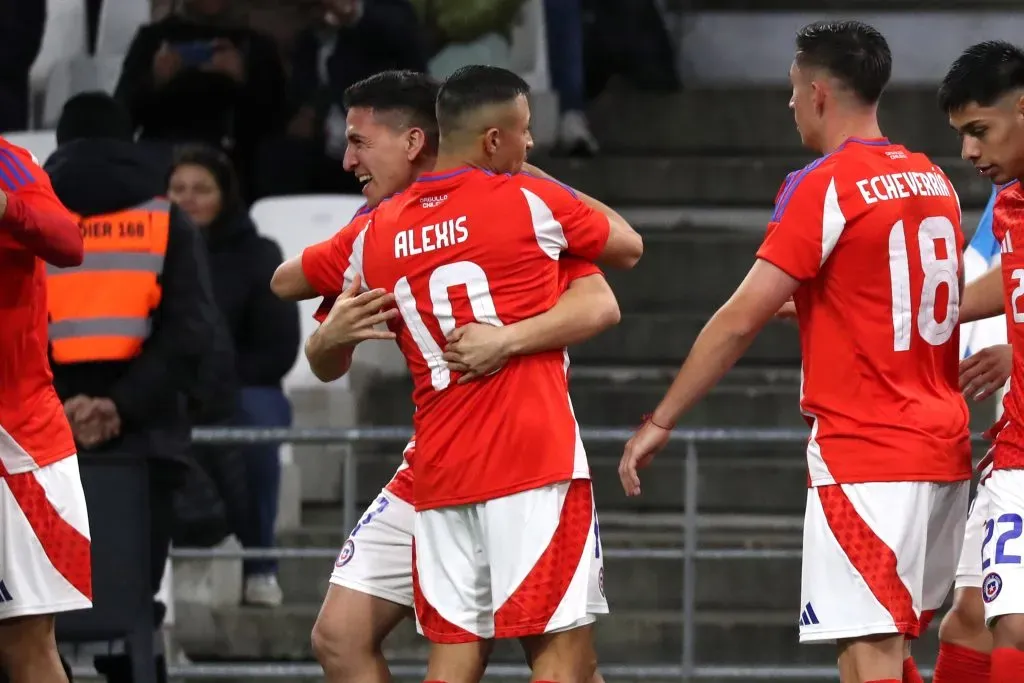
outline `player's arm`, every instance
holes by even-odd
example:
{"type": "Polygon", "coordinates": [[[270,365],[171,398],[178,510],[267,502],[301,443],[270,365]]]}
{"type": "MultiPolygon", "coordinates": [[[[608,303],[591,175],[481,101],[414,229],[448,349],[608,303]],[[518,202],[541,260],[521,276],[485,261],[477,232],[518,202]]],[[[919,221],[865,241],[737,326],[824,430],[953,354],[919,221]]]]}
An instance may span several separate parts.
{"type": "MultiPolygon", "coordinates": [[[[552,207],[554,213],[566,231],[572,231],[579,223],[587,233],[594,230],[607,234],[596,253],[586,253],[591,251],[589,245],[579,252],[569,239],[569,251],[575,255],[594,260],[612,268],[629,269],[635,266],[643,254],[643,242],[641,237],[620,214],[600,201],[584,193],[563,185],[568,190],[573,193],[575,200],[586,210],[581,210],[570,205],[565,207],[560,211],[552,207]],[[592,213],[603,217],[605,221],[598,221],[592,213]],[[596,228],[592,228],[588,223],[597,223],[596,228]]],[[[538,168],[525,163],[523,168],[526,173],[562,185],[557,179],[538,168]]],[[[562,204],[564,200],[556,203],[562,204]]]]}
{"type": "Polygon", "coordinates": [[[1001,266],[997,264],[979,277],[966,284],[963,288],[960,304],[960,312],[959,317],[960,323],[968,323],[996,316],[1004,313],[1003,284],[1001,266]]]}
{"type": "Polygon", "coordinates": [[[0,231],[8,234],[24,247],[49,264],[59,267],[73,267],[81,264],[84,257],[84,246],[79,224],[56,197],[43,170],[23,154],[7,148],[0,148],[0,231]]]}
{"type": "Polygon", "coordinates": [[[326,298],[314,316],[322,323],[307,340],[304,350],[312,372],[322,382],[330,382],[338,379],[349,371],[355,347],[361,342],[370,339],[395,339],[395,334],[391,331],[375,329],[379,325],[399,315],[398,309],[394,307],[394,296],[381,289],[360,292],[362,287],[360,275],[356,274],[348,288],[334,299],[326,298]]]}
{"type": "Polygon", "coordinates": [[[448,336],[444,356],[450,370],[463,373],[458,383],[464,383],[500,368],[510,357],[560,349],[585,341],[619,322],[620,312],[614,293],[598,269],[587,262],[571,257],[563,257],[561,267],[567,271],[568,287],[551,309],[538,315],[501,327],[472,323],[455,329],[448,336]]]}
{"type": "Polygon", "coordinates": [[[309,282],[302,268],[302,256],[296,256],[288,259],[278,266],[272,277],[270,285],[272,292],[281,299],[288,301],[302,301],[316,297],[318,293],[314,286],[309,282]]]}

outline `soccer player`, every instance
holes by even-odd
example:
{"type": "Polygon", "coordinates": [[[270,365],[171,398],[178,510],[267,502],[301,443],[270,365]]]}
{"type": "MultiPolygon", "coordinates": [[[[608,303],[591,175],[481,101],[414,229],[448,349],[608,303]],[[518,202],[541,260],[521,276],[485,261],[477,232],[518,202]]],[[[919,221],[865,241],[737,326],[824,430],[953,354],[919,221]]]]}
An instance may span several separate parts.
{"type": "MultiPolygon", "coordinates": [[[[412,471],[406,461],[367,511],[341,551],[313,636],[314,649],[329,681],[390,681],[381,646],[385,638],[402,619],[412,616],[412,540],[413,534],[412,471]]],[[[344,168],[362,177],[369,208],[411,184],[418,174],[433,168],[436,152],[435,84],[425,76],[409,72],[384,72],[351,86],[345,95],[350,142],[344,168]]],[[[506,362],[509,356],[561,348],[588,338],[618,321],[618,308],[613,294],[597,268],[583,261],[568,258],[561,262],[566,292],[551,311],[503,328],[468,324],[453,330],[446,357],[452,368],[483,374],[506,362]]],[[[328,297],[316,315],[322,324],[305,348],[314,373],[325,382],[336,379],[346,372],[352,348],[365,339],[393,336],[372,327],[394,313],[379,314],[383,293],[358,295],[352,287],[340,294],[344,277],[329,239],[282,266],[275,278],[275,291],[290,297],[308,296],[311,291],[328,297]]],[[[599,554],[591,564],[591,611],[596,614],[608,612],[601,585],[602,563],[599,554]]],[[[360,230],[368,214],[364,212],[352,221],[360,230]]],[[[414,454],[414,439],[404,451],[408,459],[414,454]]]]}
{"type": "Polygon", "coordinates": [[[462,384],[443,358],[447,335],[461,323],[474,321],[496,326],[514,323],[552,308],[560,293],[559,257],[564,252],[617,267],[632,267],[642,254],[642,240],[619,215],[602,204],[545,178],[518,173],[530,148],[528,86],[514,73],[492,67],[468,66],[454,73],[438,94],[439,156],[435,172],[421,176],[409,189],[374,209],[365,228],[348,236],[338,253],[350,287],[355,278],[393,294],[401,316],[390,322],[414,378],[416,457],[413,462],[415,507],[414,594],[418,627],[432,642],[427,678],[455,683],[480,680],[494,638],[520,638],[530,653],[534,680],[580,681],[589,678],[592,654],[588,592],[590,557],[597,547],[593,502],[586,459],[568,396],[563,350],[514,357],[496,373],[462,384]]]}
{"type": "MultiPolygon", "coordinates": [[[[988,507],[988,496],[984,485],[991,471],[991,451],[979,466],[979,485],[970,507],[961,554],[955,575],[953,604],[939,625],[940,648],[933,681],[951,683],[987,683],[990,672],[991,634],[985,625],[982,593],[981,549],[988,507]]],[[[998,189],[994,187],[973,238],[964,254],[965,286],[961,304],[961,347],[964,358],[959,366],[962,392],[968,399],[983,400],[1003,387],[1010,373],[1012,354],[1005,342],[1005,319],[971,323],[967,320],[973,281],[999,261],[999,248],[992,231],[993,208],[998,189]]]]}
{"type": "Polygon", "coordinates": [[[804,144],[825,155],[786,179],[755,264],[737,290],[702,330],[667,395],[626,446],[619,470],[627,496],[641,493],[638,471],[665,446],[678,419],[721,379],[781,306],[793,296],[800,330],[803,364],[801,410],[812,428],[807,451],[809,486],[804,527],[800,640],[805,643],[837,642],[840,677],[846,683],[921,681],[912,659],[905,657],[904,638],[915,638],[949,591],[963,538],[971,471],[967,407],[958,386],[958,302],[962,288],[960,206],[950,180],[928,158],[883,139],[877,121],[877,103],[891,73],[891,52],[882,34],[859,22],[817,22],[799,30],[790,76],[793,84],[791,107],[804,144]]]}
{"type": "Polygon", "coordinates": [[[1006,311],[1009,341],[1013,348],[1011,385],[1003,400],[1003,415],[994,430],[993,470],[985,485],[988,498],[985,533],[981,546],[982,593],[985,617],[993,636],[990,681],[997,683],[1024,680],[1024,570],[1021,566],[1021,534],[1024,505],[1024,407],[1019,389],[1024,378],[1024,340],[1020,324],[1024,319],[1021,299],[1024,258],[1018,256],[1017,245],[1024,243],[1024,196],[1019,185],[1024,173],[1024,51],[1006,42],[992,41],[971,46],[952,64],[939,90],[939,102],[962,139],[962,156],[973,163],[981,174],[1001,186],[993,209],[993,234],[1000,245],[1001,265],[975,281],[965,299],[965,320],[978,320],[1006,311]]]}
{"type": "Polygon", "coordinates": [[[54,633],[54,613],[91,608],[91,563],[87,510],[72,433],[53,385],[47,356],[48,348],[45,272],[47,265],[64,268],[82,264],[84,247],[78,223],[55,196],[47,176],[29,152],[0,139],[0,399],[0,643],[0,664],[12,683],[66,683],[68,679],[58,654],[54,633]]]}

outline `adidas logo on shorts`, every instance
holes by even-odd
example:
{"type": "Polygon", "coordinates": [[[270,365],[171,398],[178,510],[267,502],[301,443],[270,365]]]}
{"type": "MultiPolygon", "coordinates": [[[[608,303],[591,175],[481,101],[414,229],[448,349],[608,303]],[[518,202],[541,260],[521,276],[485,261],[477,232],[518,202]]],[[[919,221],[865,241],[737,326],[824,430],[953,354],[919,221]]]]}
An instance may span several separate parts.
{"type": "Polygon", "coordinates": [[[12,596],[8,590],[4,581],[0,579],[0,603],[8,602],[13,600],[12,596]]]}

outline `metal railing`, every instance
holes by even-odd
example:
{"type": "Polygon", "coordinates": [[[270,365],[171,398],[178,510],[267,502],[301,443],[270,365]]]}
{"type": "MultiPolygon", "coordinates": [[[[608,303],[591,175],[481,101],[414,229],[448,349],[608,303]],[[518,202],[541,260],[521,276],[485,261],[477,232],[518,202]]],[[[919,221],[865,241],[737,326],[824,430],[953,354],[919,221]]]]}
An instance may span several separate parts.
{"type": "MultiPolygon", "coordinates": [[[[650,665],[627,665],[601,664],[602,674],[643,678],[680,678],[687,681],[715,679],[765,680],[783,678],[837,680],[835,667],[796,666],[731,666],[698,664],[695,648],[696,560],[735,560],[800,558],[800,550],[772,549],[700,549],[698,539],[698,443],[723,442],[767,443],[798,443],[807,441],[808,430],[727,428],[674,429],[673,441],[684,443],[682,548],[654,548],[604,549],[605,557],[659,560],[682,560],[682,633],[680,661],[676,664],[650,665]]],[[[357,457],[351,446],[356,443],[406,443],[412,432],[405,426],[338,429],[308,429],[200,428],[193,431],[193,442],[217,444],[271,443],[312,444],[346,444],[343,454],[343,523],[346,534],[356,523],[357,457]]],[[[226,678],[231,677],[288,678],[319,678],[323,673],[316,664],[226,664],[197,664],[173,667],[172,677],[226,678]]],[[[332,559],[337,556],[338,548],[208,549],[174,547],[170,556],[175,559],[236,559],[240,558],[315,559],[332,559]]],[[[620,428],[580,428],[581,436],[586,443],[609,442],[625,443],[635,430],[620,428]]],[[[527,667],[495,664],[488,667],[487,676],[505,678],[529,676],[527,667]]],[[[425,672],[422,665],[400,665],[391,667],[395,676],[420,676],[425,672]]]]}

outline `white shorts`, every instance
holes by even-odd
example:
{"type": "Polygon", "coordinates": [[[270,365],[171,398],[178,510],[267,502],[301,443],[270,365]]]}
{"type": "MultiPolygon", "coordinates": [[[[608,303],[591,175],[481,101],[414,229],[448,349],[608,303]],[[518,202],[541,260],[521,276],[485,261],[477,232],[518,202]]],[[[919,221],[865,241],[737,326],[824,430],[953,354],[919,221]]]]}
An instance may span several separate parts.
{"type": "Polygon", "coordinates": [[[982,542],[988,517],[989,501],[989,494],[985,484],[979,484],[973,501],[972,501],[966,525],[962,549],[956,572],[954,587],[958,589],[963,588],[981,588],[982,584],[982,542]]]}
{"type": "Polygon", "coordinates": [[[1009,614],[1024,614],[1024,567],[1021,562],[1024,551],[1024,517],[1024,470],[995,470],[986,482],[989,500],[981,547],[982,595],[984,600],[986,621],[991,623],[995,618],[1009,614]]]}
{"type": "MultiPolygon", "coordinates": [[[[342,547],[330,578],[330,583],[387,600],[411,608],[413,604],[412,547],[416,514],[412,505],[387,490],[382,490],[379,496],[368,508],[342,547]]],[[[596,541],[591,559],[588,593],[588,613],[593,614],[607,614],[608,607],[604,592],[603,558],[596,513],[594,527],[596,541]]]]}
{"type": "Polygon", "coordinates": [[[942,604],[953,581],[964,536],[970,481],[945,484],[924,482],[888,482],[829,485],[809,489],[804,527],[800,630],[800,642],[808,643],[897,633],[916,638],[920,628],[942,604]]]}
{"type": "Polygon", "coordinates": [[[602,561],[590,480],[576,479],[476,504],[421,511],[416,514],[414,559],[417,629],[434,643],[457,643],[494,638],[515,638],[567,630],[593,623],[595,614],[608,612],[603,593],[603,569],[596,564],[602,561]],[[599,598],[591,595],[592,575],[596,567],[599,598]]]}
{"type": "Polygon", "coordinates": [[[0,477],[0,620],[23,616],[47,614],[91,608],[92,603],[90,535],[86,502],[79,473],[77,456],[72,456],[33,471],[0,477]]]}

